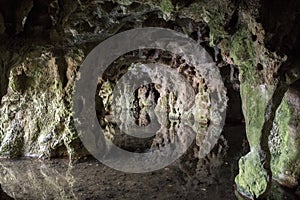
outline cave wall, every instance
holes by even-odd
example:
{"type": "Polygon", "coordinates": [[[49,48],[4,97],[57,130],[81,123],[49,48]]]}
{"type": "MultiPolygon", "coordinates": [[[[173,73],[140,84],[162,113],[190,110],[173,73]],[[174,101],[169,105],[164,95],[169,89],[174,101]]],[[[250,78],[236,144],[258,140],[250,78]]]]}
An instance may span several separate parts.
{"type": "Polygon", "coordinates": [[[215,0],[211,1],[199,0],[182,1],[178,0],[157,0],[153,1],[143,0],[90,1],[76,0],[21,0],[15,1],[1,0],[0,5],[0,97],[1,101],[0,154],[3,157],[27,156],[52,157],[67,155],[74,157],[87,154],[80,142],[73,124],[71,100],[75,78],[81,62],[91,49],[106,38],[119,32],[137,27],[156,26],[174,29],[193,37],[214,54],[214,49],[220,49],[223,61],[239,70],[239,86],[246,126],[248,140],[250,144],[250,152],[239,160],[240,173],[236,178],[237,189],[242,193],[252,198],[262,197],[268,192],[272,178],[291,188],[298,184],[299,176],[299,127],[298,123],[299,105],[299,86],[296,81],[299,77],[299,57],[296,51],[299,47],[299,0],[278,1],[261,1],[215,0]],[[197,26],[201,33],[195,37],[197,26]]]}

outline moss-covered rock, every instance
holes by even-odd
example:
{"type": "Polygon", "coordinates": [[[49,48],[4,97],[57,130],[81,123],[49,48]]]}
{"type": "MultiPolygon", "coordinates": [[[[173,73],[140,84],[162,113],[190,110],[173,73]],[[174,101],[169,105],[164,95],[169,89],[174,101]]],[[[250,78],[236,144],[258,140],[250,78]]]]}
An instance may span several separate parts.
{"type": "Polygon", "coordinates": [[[270,130],[268,130],[272,125],[272,118],[275,114],[277,102],[281,100],[282,92],[278,95],[275,93],[280,85],[276,75],[280,65],[285,61],[285,56],[281,57],[271,52],[264,47],[261,40],[264,36],[264,32],[261,29],[252,27],[262,27],[250,16],[243,12],[245,24],[240,24],[238,29],[234,35],[228,39],[224,39],[221,44],[223,52],[222,53],[224,59],[230,60],[239,67],[240,92],[242,101],[242,108],[245,118],[247,138],[249,142],[251,151],[246,156],[242,157],[239,163],[240,172],[235,181],[240,192],[252,198],[257,198],[265,195],[270,188],[272,175],[270,168],[270,154],[267,140],[270,130]],[[258,35],[254,41],[253,35],[258,35]],[[262,177],[261,173],[265,174],[262,177]],[[260,174],[259,178],[256,176],[260,174]]]}
{"type": "Polygon", "coordinates": [[[71,95],[76,75],[76,71],[82,58],[80,51],[71,51],[65,55],[66,71],[61,72],[57,64],[58,62],[51,51],[38,48],[25,55],[26,59],[10,71],[8,88],[6,95],[2,98],[0,124],[0,157],[30,156],[35,157],[51,157],[61,155],[70,155],[74,152],[71,144],[78,138],[74,132],[71,105],[71,99],[67,94],[71,95]]]}
{"type": "Polygon", "coordinates": [[[187,7],[184,8],[179,11],[182,15],[187,16],[193,19],[198,21],[203,20],[209,25],[210,31],[210,45],[213,46],[217,45],[221,40],[230,36],[230,21],[232,21],[234,13],[238,6],[234,4],[229,0],[209,1],[197,0],[187,7]]]}
{"type": "Polygon", "coordinates": [[[171,0],[162,0],[160,6],[161,9],[164,13],[169,14],[174,11],[174,7],[171,0]]]}
{"type": "MultiPolygon", "coordinates": [[[[269,187],[271,175],[268,168],[270,164],[275,179],[288,186],[295,186],[299,177],[299,137],[297,133],[299,129],[299,104],[290,95],[295,92],[288,91],[278,110],[277,106],[284,92],[276,93],[279,85],[279,73],[285,73],[285,69],[280,71],[281,65],[286,59],[285,53],[292,58],[299,48],[295,45],[298,40],[298,11],[286,15],[287,11],[297,10],[293,3],[286,3],[286,9],[276,8],[277,16],[269,15],[270,7],[277,6],[278,0],[270,5],[270,1],[197,0],[193,1],[151,0],[119,0],[85,1],[68,0],[60,2],[52,0],[51,5],[46,1],[37,1],[27,0],[16,6],[1,4],[0,21],[1,48],[0,65],[1,78],[0,89],[1,108],[0,125],[0,155],[10,157],[26,155],[48,157],[60,154],[74,155],[74,145],[80,150],[80,146],[71,116],[72,105],[71,100],[73,86],[77,68],[83,58],[82,52],[75,50],[64,50],[69,47],[85,49],[86,52],[106,38],[121,31],[143,26],[159,26],[182,30],[190,36],[195,35],[197,22],[204,22],[210,27],[209,38],[201,36],[202,32],[196,36],[201,44],[210,42],[211,47],[217,45],[221,50],[223,59],[232,65],[237,65],[240,73],[239,82],[248,139],[250,144],[251,152],[239,161],[240,172],[236,179],[239,191],[253,198],[258,197],[265,193],[269,187]],[[41,49],[31,49],[31,54],[22,49],[42,44],[41,49]],[[271,131],[269,154],[266,141],[271,131]],[[264,156],[272,155],[271,164],[264,156]],[[273,116],[277,108],[276,117],[273,125],[273,116]],[[11,12],[3,12],[6,8],[11,12]],[[56,44],[60,48],[53,48],[56,44]],[[16,39],[15,43],[9,42],[16,39]],[[273,126],[273,131],[268,130],[273,126]],[[16,49],[10,51],[11,47],[16,49]],[[15,36],[10,38],[5,36],[15,36]]],[[[112,86],[108,83],[100,96],[106,105],[110,104],[112,86]]],[[[170,96],[160,96],[159,103],[163,111],[173,106],[169,103],[170,96]]],[[[193,112],[201,122],[207,116],[201,116],[198,111],[193,112]]],[[[202,135],[197,135],[197,143],[199,147],[203,139],[202,135]]],[[[200,100],[206,96],[201,94],[196,97],[200,100]]],[[[292,77],[291,83],[298,77],[292,77]]],[[[294,61],[288,57],[290,63],[294,61]]],[[[99,112],[104,112],[100,107],[99,112]]]]}
{"type": "Polygon", "coordinates": [[[263,127],[265,123],[265,110],[275,88],[268,88],[264,85],[258,86],[253,86],[249,84],[241,84],[240,89],[241,96],[243,105],[243,112],[245,117],[247,138],[249,142],[251,151],[250,153],[240,159],[239,164],[239,173],[235,180],[237,184],[238,190],[242,193],[252,198],[255,197],[259,197],[264,194],[268,189],[270,183],[271,177],[268,171],[264,168],[263,163],[264,162],[261,158],[260,154],[262,151],[261,143],[262,139],[263,127]]]}
{"type": "Polygon", "coordinates": [[[277,74],[281,65],[287,58],[283,55],[279,55],[267,49],[264,44],[265,32],[261,24],[256,21],[257,12],[252,9],[246,10],[242,7],[246,5],[241,5],[238,14],[239,22],[236,26],[235,32],[230,37],[224,37],[220,44],[223,59],[229,63],[237,65],[239,70],[240,92],[241,96],[243,113],[245,118],[247,138],[249,142],[251,151],[246,156],[242,157],[239,163],[239,167],[240,171],[235,181],[239,192],[252,198],[258,198],[265,195],[270,188],[272,175],[270,168],[270,160],[271,154],[268,145],[268,137],[270,133],[275,113],[285,90],[280,88],[282,87],[277,74]]]}
{"type": "Polygon", "coordinates": [[[265,170],[260,160],[260,156],[258,155],[258,151],[253,151],[249,153],[245,156],[240,159],[239,162],[239,174],[236,178],[235,180],[238,184],[238,191],[251,198],[255,198],[259,197],[265,193],[267,189],[270,180],[271,180],[268,174],[265,170]]]}
{"type": "Polygon", "coordinates": [[[261,133],[265,120],[265,112],[267,105],[268,102],[272,96],[272,92],[274,91],[274,87],[270,86],[260,85],[262,86],[252,86],[244,84],[240,86],[240,91],[243,105],[242,106],[243,112],[245,116],[246,130],[247,134],[247,138],[249,142],[250,146],[250,148],[255,148],[259,146],[260,144],[261,137],[261,133]],[[252,102],[256,102],[255,104],[252,102]]]}
{"type": "Polygon", "coordinates": [[[300,116],[300,93],[295,89],[289,89],[284,98],[280,106],[276,112],[276,116],[274,121],[274,125],[270,136],[269,145],[271,149],[272,157],[271,166],[273,174],[273,178],[283,185],[290,187],[294,187],[298,185],[298,179],[300,176],[300,134],[299,136],[300,126],[299,120],[300,116]]]}

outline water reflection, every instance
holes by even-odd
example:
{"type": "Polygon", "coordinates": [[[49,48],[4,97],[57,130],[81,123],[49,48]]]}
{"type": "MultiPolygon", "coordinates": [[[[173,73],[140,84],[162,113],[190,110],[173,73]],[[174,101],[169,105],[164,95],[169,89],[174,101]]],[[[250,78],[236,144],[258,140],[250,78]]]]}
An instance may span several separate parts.
{"type": "MultiPolygon", "coordinates": [[[[87,158],[72,164],[67,159],[46,160],[42,161],[38,160],[23,159],[13,160],[0,160],[0,184],[4,192],[8,195],[16,199],[28,199],[32,200],[39,199],[80,199],[78,200],[93,199],[158,199],[171,200],[199,199],[208,200],[212,199],[217,200],[230,200],[237,199],[234,193],[234,178],[238,171],[237,167],[237,163],[242,147],[236,143],[243,134],[236,134],[244,131],[239,127],[226,127],[223,134],[225,138],[221,137],[217,145],[209,155],[202,159],[197,158],[196,144],[192,145],[188,152],[178,160],[169,166],[160,170],[152,172],[140,174],[131,174],[117,171],[101,164],[98,161],[87,158]],[[233,139],[226,141],[229,137],[234,137],[233,139]]],[[[270,200],[282,200],[284,199],[293,200],[300,199],[293,194],[284,193],[281,188],[274,188],[270,200]]],[[[0,199],[10,199],[5,194],[1,194],[0,199]]]]}
{"type": "Polygon", "coordinates": [[[72,167],[68,165],[65,161],[61,160],[53,161],[47,161],[29,160],[22,159],[18,160],[4,160],[0,161],[0,167],[1,185],[3,190],[10,196],[16,199],[75,199],[76,196],[73,192],[73,187],[74,179],[72,176],[71,171],[72,167]]]}
{"type": "Polygon", "coordinates": [[[77,163],[72,167],[68,166],[68,162],[64,160],[47,161],[43,162],[31,160],[15,160],[13,161],[1,161],[1,176],[0,180],[4,191],[13,198],[20,199],[195,199],[199,197],[204,197],[200,199],[220,199],[225,195],[226,199],[233,199],[233,194],[232,185],[227,182],[226,178],[220,182],[209,185],[195,182],[188,183],[190,177],[183,173],[179,166],[174,165],[154,172],[143,174],[129,174],[113,170],[95,161],[88,161],[77,163]]]}

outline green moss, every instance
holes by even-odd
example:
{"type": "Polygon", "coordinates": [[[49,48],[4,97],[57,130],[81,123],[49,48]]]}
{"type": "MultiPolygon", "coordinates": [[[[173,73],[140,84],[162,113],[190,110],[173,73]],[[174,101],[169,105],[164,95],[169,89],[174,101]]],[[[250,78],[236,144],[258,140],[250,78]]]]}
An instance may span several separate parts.
{"type": "Polygon", "coordinates": [[[259,85],[262,81],[261,82],[261,77],[257,74],[256,67],[256,53],[254,49],[253,44],[251,37],[251,34],[247,28],[242,28],[233,36],[227,44],[229,45],[228,50],[229,48],[230,56],[233,60],[235,64],[239,66],[240,78],[240,82],[245,82],[251,85],[259,85]]]}
{"type": "Polygon", "coordinates": [[[172,0],[161,0],[160,6],[162,11],[163,12],[167,14],[172,13],[174,11],[174,7],[171,1],[172,0]]]}
{"type": "Polygon", "coordinates": [[[295,119],[295,112],[292,105],[290,105],[286,98],[282,102],[276,113],[275,121],[274,126],[277,128],[273,128],[273,132],[271,137],[273,136],[272,142],[270,144],[272,152],[271,168],[273,173],[274,178],[287,185],[292,186],[297,185],[297,180],[300,175],[300,151],[299,147],[300,143],[300,139],[293,133],[293,129],[296,131],[294,126],[292,129],[291,125],[295,120],[299,122],[299,119],[295,119]]]}
{"type": "Polygon", "coordinates": [[[247,138],[249,142],[251,150],[246,156],[241,158],[239,162],[239,173],[235,180],[240,192],[252,198],[259,197],[267,191],[270,179],[259,158],[260,144],[262,136],[262,132],[263,126],[265,122],[265,112],[267,104],[274,91],[274,87],[270,86],[257,86],[242,82],[240,86],[240,91],[242,100],[242,104],[243,112],[245,117],[247,138]]]}
{"type": "Polygon", "coordinates": [[[240,159],[239,162],[239,173],[235,180],[235,183],[236,181],[238,187],[238,191],[252,198],[256,198],[264,194],[267,189],[269,178],[260,161],[259,156],[256,151],[253,151],[248,154],[240,159]]]}
{"type": "Polygon", "coordinates": [[[210,46],[214,46],[220,42],[223,38],[229,38],[230,34],[227,32],[226,28],[229,23],[236,8],[229,0],[209,1],[198,0],[188,6],[180,10],[183,15],[191,18],[197,21],[203,19],[208,25],[210,29],[210,46]]]}
{"type": "Polygon", "coordinates": [[[250,144],[250,147],[254,147],[258,146],[260,142],[261,132],[265,119],[265,110],[268,102],[271,96],[273,89],[273,87],[259,86],[254,86],[247,84],[243,84],[243,82],[240,86],[240,90],[242,101],[242,107],[245,118],[246,126],[247,137],[250,144]]]}
{"type": "Polygon", "coordinates": [[[214,46],[220,42],[220,40],[230,35],[224,30],[226,29],[224,29],[226,21],[225,17],[225,13],[219,11],[221,10],[217,9],[212,9],[206,11],[206,16],[208,19],[208,23],[210,30],[210,46],[214,46]]]}
{"type": "Polygon", "coordinates": [[[234,35],[231,41],[232,42],[231,45],[230,52],[232,57],[238,66],[239,65],[243,64],[246,62],[253,62],[253,56],[255,55],[252,43],[251,38],[250,32],[245,28],[243,28],[234,34],[234,35]]]}

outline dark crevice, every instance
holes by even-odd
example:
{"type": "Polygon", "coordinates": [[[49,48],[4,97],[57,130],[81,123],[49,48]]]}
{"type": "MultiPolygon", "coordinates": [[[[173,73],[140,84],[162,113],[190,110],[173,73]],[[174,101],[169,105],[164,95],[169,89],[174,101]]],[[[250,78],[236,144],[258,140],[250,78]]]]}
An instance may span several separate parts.
{"type": "Polygon", "coordinates": [[[300,16],[299,12],[300,2],[299,0],[288,0],[284,1],[278,0],[267,0],[261,1],[260,16],[260,20],[266,32],[266,40],[265,38],[266,47],[272,51],[284,53],[289,55],[294,51],[298,51],[296,47],[297,40],[299,40],[300,30],[300,16]]]}
{"type": "Polygon", "coordinates": [[[258,71],[262,71],[263,69],[263,65],[259,63],[258,63],[256,67],[256,68],[258,71]]]}
{"type": "Polygon", "coordinates": [[[2,98],[7,92],[9,80],[9,76],[8,76],[6,68],[4,64],[2,63],[0,63],[1,64],[0,69],[0,81],[1,79],[0,86],[0,104],[2,100],[2,98]]]}
{"type": "Polygon", "coordinates": [[[227,25],[224,27],[225,31],[226,31],[231,35],[232,35],[236,32],[238,23],[239,16],[238,13],[239,13],[238,10],[235,10],[231,17],[231,18],[227,25]]]}
{"type": "Polygon", "coordinates": [[[300,77],[298,80],[293,83],[290,87],[297,90],[300,90],[300,77]]]}
{"type": "Polygon", "coordinates": [[[0,184],[0,199],[3,200],[13,200],[13,198],[9,196],[9,195],[4,192],[0,184]]]}
{"type": "Polygon", "coordinates": [[[23,70],[22,73],[19,75],[13,78],[15,78],[15,89],[22,94],[26,91],[30,83],[28,82],[30,82],[29,77],[28,78],[24,72],[23,70]]]}
{"type": "Polygon", "coordinates": [[[49,8],[48,1],[40,0],[34,0],[34,4],[33,7],[28,14],[28,16],[26,22],[24,26],[24,32],[27,37],[49,38],[49,33],[50,29],[52,26],[52,22],[48,12],[49,8]]]}
{"type": "Polygon", "coordinates": [[[255,42],[257,39],[257,35],[252,35],[251,37],[253,42],[255,42]]]}
{"type": "Polygon", "coordinates": [[[194,0],[184,0],[186,1],[178,0],[171,0],[172,3],[174,7],[176,6],[180,8],[183,7],[187,7],[196,1],[194,0]]]}
{"type": "Polygon", "coordinates": [[[229,126],[233,126],[237,125],[239,126],[244,125],[244,118],[242,110],[242,102],[239,89],[239,82],[238,77],[239,73],[238,69],[232,66],[228,65],[227,66],[223,66],[220,70],[222,78],[223,78],[224,84],[227,90],[228,101],[228,105],[226,113],[225,125],[229,126]]]}
{"type": "Polygon", "coordinates": [[[59,75],[62,85],[63,90],[66,86],[68,82],[67,76],[66,72],[67,74],[68,63],[66,61],[64,56],[62,55],[65,55],[65,51],[61,49],[57,49],[54,51],[54,55],[56,58],[56,63],[58,67],[59,75]]]}

